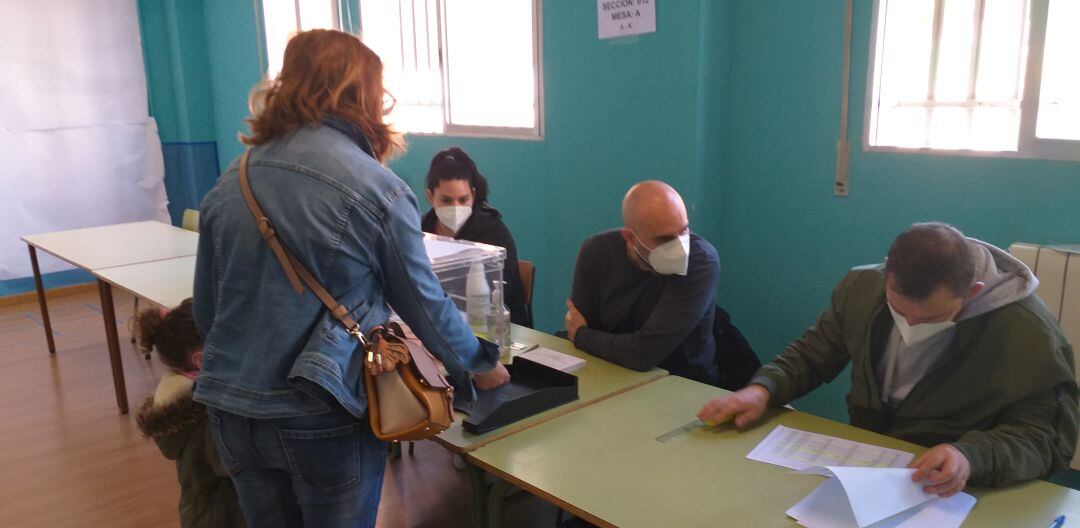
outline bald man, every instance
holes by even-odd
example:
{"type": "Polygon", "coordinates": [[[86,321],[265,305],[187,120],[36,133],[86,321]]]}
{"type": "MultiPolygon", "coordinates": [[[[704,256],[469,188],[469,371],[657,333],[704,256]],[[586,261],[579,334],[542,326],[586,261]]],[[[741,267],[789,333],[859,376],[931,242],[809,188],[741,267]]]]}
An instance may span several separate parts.
{"type": "Polygon", "coordinates": [[[715,385],[718,379],[713,321],[715,312],[715,293],[720,273],[718,254],[711,244],[690,231],[686,208],[681,197],[671,186],[659,181],[645,181],[635,185],[627,192],[622,205],[623,227],[598,234],[583,243],[576,263],[572,291],[565,320],[568,337],[579,349],[628,368],[644,371],[660,366],[672,374],[715,385]]]}

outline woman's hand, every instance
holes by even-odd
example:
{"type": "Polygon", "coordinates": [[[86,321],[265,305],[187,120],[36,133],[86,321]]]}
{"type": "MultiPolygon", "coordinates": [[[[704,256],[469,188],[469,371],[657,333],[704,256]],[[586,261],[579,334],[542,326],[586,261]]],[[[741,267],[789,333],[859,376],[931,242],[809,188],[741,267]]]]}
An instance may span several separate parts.
{"type": "Polygon", "coordinates": [[[477,388],[480,390],[490,390],[504,385],[510,381],[510,375],[504,365],[498,363],[495,368],[487,372],[474,374],[473,378],[477,388]]]}

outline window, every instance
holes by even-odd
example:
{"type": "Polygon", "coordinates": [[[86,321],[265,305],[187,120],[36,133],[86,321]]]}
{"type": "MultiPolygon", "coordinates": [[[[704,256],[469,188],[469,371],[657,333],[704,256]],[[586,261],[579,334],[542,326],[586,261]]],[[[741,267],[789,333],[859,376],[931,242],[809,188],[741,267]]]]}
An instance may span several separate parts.
{"type": "Polygon", "coordinates": [[[531,138],[542,137],[542,111],[539,0],[359,0],[361,34],[365,43],[378,53],[384,62],[386,87],[396,101],[389,119],[397,129],[405,132],[531,138]]]}
{"type": "Polygon", "coordinates": [[[298,32],[311,29],[339,29],[339,5],[337,0],[262,0],[263,22],[268,65],[266,71],[268,80],[275,78],[280,71],[285,48],[290,38],[298,32]]]}
{"type": "Polygon", "coordinates": [[[1080,159],[1080,68],[1075,67],[1075,50],[1080,49],[1080,3],[1075,0],[878,0],[865,141],[870,150],[921,149],[1020,157],[1080,159]]]}
{"type": "Polygon", "coordinates": [[[1042,138],[1069,140],[1080,140],[1080,68],[1077,64],[1076,54],[1080,49],[1080,2],[1073,0],[1051,0],[1049,15],[1046,26],[1046,43],[1044,48],[1036,136],[1042,138]]]}

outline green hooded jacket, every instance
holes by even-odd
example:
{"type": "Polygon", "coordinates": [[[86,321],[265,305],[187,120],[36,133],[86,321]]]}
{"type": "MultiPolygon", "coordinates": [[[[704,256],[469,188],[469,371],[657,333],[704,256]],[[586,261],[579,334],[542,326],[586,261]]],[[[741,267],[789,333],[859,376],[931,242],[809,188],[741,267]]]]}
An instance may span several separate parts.
{"type": "Polygon", "coordinates": [[[812,327],[757,373],[750,382],[765,387],[771,394],[770,404],[783,405],[836,378],[850,361],[852,365],[852,389],[846,400],[852,425],[929,447],[950,442],[964,454],[971,466],[970,484],[978,486],[1002,486],[1046,476],[1066,467],[1073,454],[1078,434],[1078,391],[1072,350],[1057,320],[1035,294],[957,323],[952,340],[902,401],[890,410],[883,402],[875,374],[894,323],[885,296],[885,273],[883,265],[852,269],[833,291],[831,303],[812,327]]]}
{"type": "Polygon", "coordinates": [[[205,406],[192,400],[190,381],[170,372],[162,381],[156,394],[143,402],[136,413],[137,424],[145,436],[153,439],[165,457],[175,461],[181,490],[179,505],[180,525],[185,528],[209,527],[220,528],[245,526],[235,489],[226,469],[220,459],[212,437],[205,406]]]}

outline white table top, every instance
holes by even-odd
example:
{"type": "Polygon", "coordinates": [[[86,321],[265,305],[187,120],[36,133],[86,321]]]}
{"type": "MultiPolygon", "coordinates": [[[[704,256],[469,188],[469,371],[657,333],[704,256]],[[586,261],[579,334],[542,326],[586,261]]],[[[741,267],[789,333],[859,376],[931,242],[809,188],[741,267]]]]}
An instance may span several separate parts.
{"type": "Polygon", "coordinates": [[[196,255],[199,234],[156,221],[137,222],[22,236],[24,242],[80,268],[93,270],[193,255],[196,255]]]}
{"type": "Polygon", "coordinates": [[[193,283],[196,256],[186,256],[175,258],[101,269],[92,271],[95,276],[121,289],[166,308],[172,308],[193,295],[193,283]]]}

